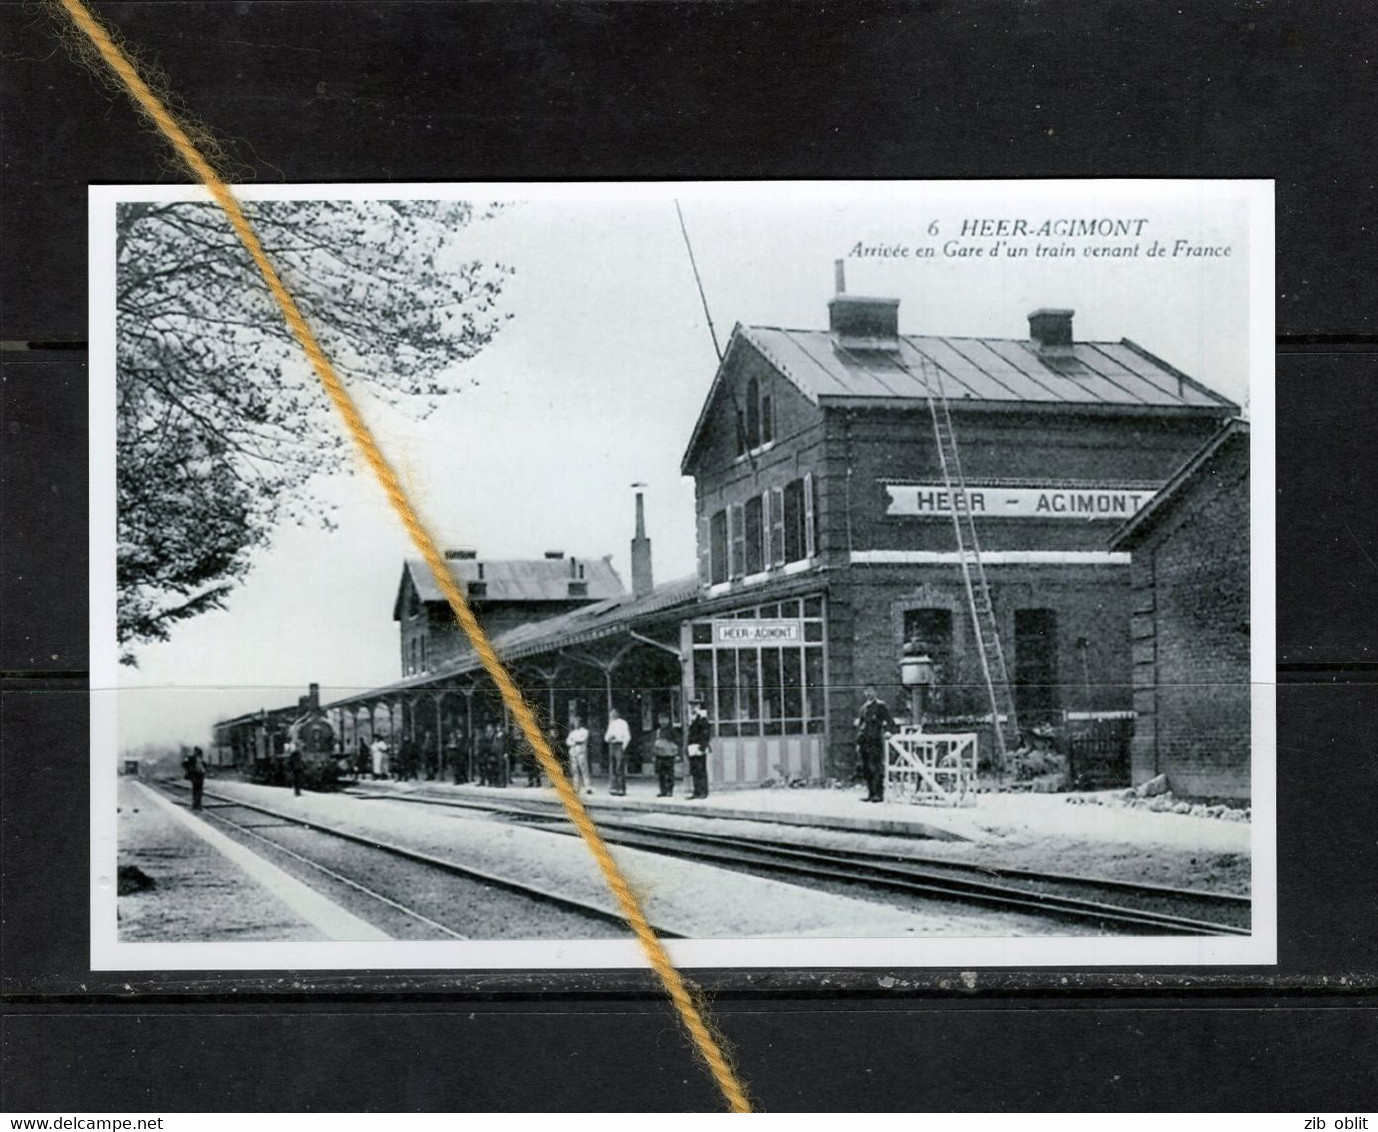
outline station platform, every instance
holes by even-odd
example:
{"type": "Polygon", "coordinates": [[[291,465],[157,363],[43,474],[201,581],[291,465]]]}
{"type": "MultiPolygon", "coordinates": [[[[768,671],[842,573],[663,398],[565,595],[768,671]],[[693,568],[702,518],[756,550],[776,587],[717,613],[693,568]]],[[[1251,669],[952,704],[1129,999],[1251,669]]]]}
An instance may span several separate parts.
{"type": "Polygon", "coordinates": [[[387,939],[385,935],[215,829],[203,817],[138,780],[121,776],[117,785],[117,829],[120,882],[118,935],[122,942],[227,942],[261,940],[310,942],[337,939],[387,939]]]}
{"type": "MultiPolygon", "coordinates": [[[[682,795],[659,799],[654,781],[629,779],[626,796],[611,796],[603,783],[582,799],[595,818],[625,813],[652,813],[755,822],[939,842],[983,843],[1049,838],[1095,844],[1197,848],[1207,853],[1250,854],[1251,824],[1121,807],[1109,791],[1106,796],[1021,793],[974,794],[972,806],[946,807],[895,801],[864,803],[862,788],[776,788],[723,790],[697,801],[682,795]],[[1073,804],[1096,800],[1104,804],[1073,804]]],[[[359,789],[469,797],[560,809],[559,799],[550,787],[527,787],[519,783],[503,788],[428,781],[365,781],[359,789]]]]}

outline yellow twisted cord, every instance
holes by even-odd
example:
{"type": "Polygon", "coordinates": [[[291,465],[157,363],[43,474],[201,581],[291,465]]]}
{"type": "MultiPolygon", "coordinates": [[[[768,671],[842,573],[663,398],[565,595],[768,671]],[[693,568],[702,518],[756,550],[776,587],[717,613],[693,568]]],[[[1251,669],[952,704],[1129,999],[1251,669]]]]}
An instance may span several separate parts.
{"type": "Polygon", "coordinates": [[[678,972],[542,732],[535,715],[494,650],[445,563],[442,554],[409,501],[398,478],[268,257],[235,196],[106,30],[79,0],[58,1],[123,83],[141,110],[151,119],[228,216],[231,225],[262,274],[283,315],[419,552],[427,563],[456,618],[557,791],[569,817],[591,851],[624,916],[661,981],[699,1055],[706,1062],[732,1113],[750,1113],[751,1105],[731,1063],[682,975],[678,972]]]}

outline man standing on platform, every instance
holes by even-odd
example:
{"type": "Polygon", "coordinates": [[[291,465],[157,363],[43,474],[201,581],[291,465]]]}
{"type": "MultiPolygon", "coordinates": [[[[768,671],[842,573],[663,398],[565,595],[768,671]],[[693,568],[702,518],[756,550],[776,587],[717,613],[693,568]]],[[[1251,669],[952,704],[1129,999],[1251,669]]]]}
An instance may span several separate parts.
{"type": "Polygon", "coordinates": [[[582,791],[587,794],[592,794],[588,753],[589,733],[581,718],[576,717],[573,721],[573,726],[566,738],[567,757],[570,767],[572,786],[576,792],[582,791]]]}
{"type": "Polygon", "coordinates": [[[687,740],[688,762],[692,787],[690,799],[702,799],[708,796],[707,758],[711,751],[711,729],[706,706],[702,700],[696,700],[693,705],[694,715],[688,727],[687,740]]]}
{"type": "Polygon", "coordinates": [[[289,739],[286,749],[289,774],[295,796],[301,796],[303,781],[303,766],[300,740],[294,739],[289,739]]]}
{"type": "Polygon", "coordinates": [[[897,729],[887,704],[878,699],[875,687],[864,688],[864,701],[855,723],[857,750],[864,774],[868,792],[865,802],[882,802],[884,798],[885,770],[885,739],[897,729]]]}
{"type": "Polygon", "coordinates": [[[381,736],[375,736],[370,749],[372,764],[372,775],[375,780],[387,777],[390,769],[388,762],[388,742],[381,736]]]}
{"type": "Polygon", "coordinates": [[[609,724],[603,738],[608,747],[610,774],[610,794],[617,796],[624,796],[626,792],[626,753],[631,741],[631,736],[629,727],[616,708],[609,708],[609,724]]]}
{"type": "Polygon", "coordinates": [[[659,724],[655,733],[654,742],[655,765],[659,788],[658,797],[664,798],[673,796],[679,751],[679,744],[671,729],[669,715],[661,713],[658,720],[659,724]]]}

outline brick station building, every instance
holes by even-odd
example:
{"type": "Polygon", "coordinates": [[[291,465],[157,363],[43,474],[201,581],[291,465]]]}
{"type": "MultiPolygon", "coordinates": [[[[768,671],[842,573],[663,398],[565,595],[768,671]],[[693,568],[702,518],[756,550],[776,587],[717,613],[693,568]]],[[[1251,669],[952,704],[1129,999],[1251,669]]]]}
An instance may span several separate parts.
{"type": "Polygon", "coordinates": [[[1028,315],[1028,337],[995,339],[900,334],[897,300],[838,294],[830,303],[827,330],[736,325],[683,457],[682,471],[696,479],[700,594],[682,635],[688,691],[706,695],[719,735],[712,775],[719,781],[757,781],[782,764],[806,778],[849,775],[855,760],[852,723],[863,686],[872,683],[897,710],[902,701],[897,668],[907,641],[919,641],[936,661],[937,679],[926,708],[933,724],[967,725],[989,711],[957,553],[951,508],[959,504],[945,488],[926,392],[938,373],[948,402],[1022,726],[1069,711],[1111,712],[1131,709],[1130,555],[1106,546],[1111,532],[1150,500],[1180,465],[1239,410],[1234,404],[1131,341],[1078,342],[1073,335],[1073,311],[1042,309],[1028,315]]]}
{"type": "MultiPolygon", "coordinates": [[[[900,334],[898,300],[839,294],[830,302],[827,329],[735,326],[687,443],[681,470],[696,482],[698,576],[655,587],[639,499],[630,593],[611,572],[585,576],[587,591],[572,591],[571,559],[505,565],[508,574],[540,574],[539,597],[520,607],[496,603],[497,568],[463,556],[450,563],[530,698],[559,729],[578,711],[598,737],[613,705],[633,725],[632,765],[641,762],[643,739],[662,713],[681,725],[688,696],[705,697],[716,734],[709,778],[717,785],[850,776],[856,760],[852,724],[864,685],[874,684],[899,715],[904,701],[897,670],[906,642],[920,642],[936,662],[936,682],[926,703],[929,726],[980,730],[989,713],[954,536],[952,507],[971,506],[1022,726],[1078,713],[1128,713],[1134,707],[1130,552],[1107,542],[1237,412],[1239,407],[1131,341],[1077,342],[1070,310],[1041,309],[1029,315],[1027,337],[968,338],[900,334]],[[969,494],[965,504],[945,487],[927,394],[939,379],[946,395],[969,494]]],[[[395,605],[403,663],[400,682],[331,704],[346,746],[381,718],[437,751],[457,728],[465,733],[502,712],[475,658],[455,636],[422,570],[406,567],[395,605]]]]}

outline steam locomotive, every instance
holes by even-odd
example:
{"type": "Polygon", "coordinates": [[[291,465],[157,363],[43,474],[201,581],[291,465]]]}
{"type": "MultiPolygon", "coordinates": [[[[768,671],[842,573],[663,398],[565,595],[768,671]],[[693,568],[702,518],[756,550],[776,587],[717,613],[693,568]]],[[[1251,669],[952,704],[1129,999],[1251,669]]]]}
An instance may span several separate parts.
{"type": "Polygon", "coordinates": [[[308,694],[299,698],[296,705],[275,709],[263,709],[215,724],[211,750],[211,761],[214,765],[235,768],[246,780],[273,785],[288,785],[292,779],[289,755],[292,743],[300,753],[304,785],[309,789],[326,790],[339,788],[348,770],[346,756],[338,752],[335,730],[319,706],[319,686],[313,683],[308,694]]]}

